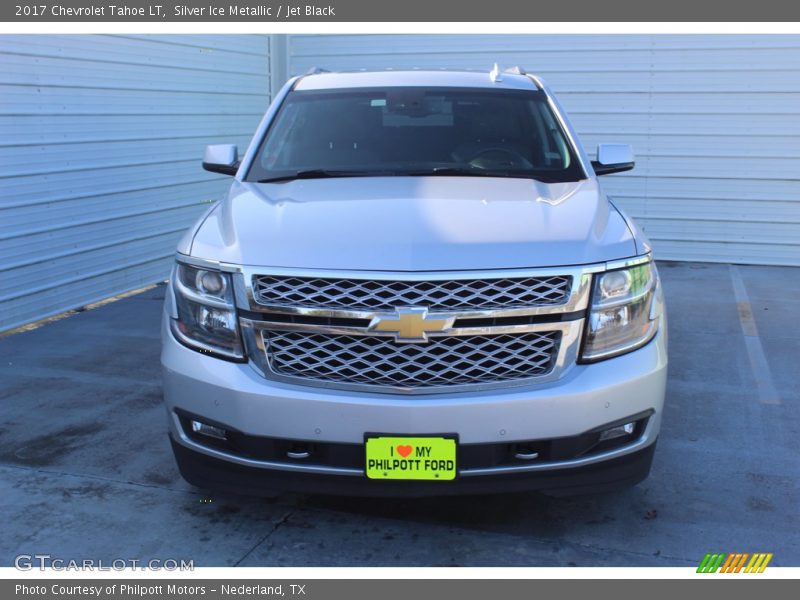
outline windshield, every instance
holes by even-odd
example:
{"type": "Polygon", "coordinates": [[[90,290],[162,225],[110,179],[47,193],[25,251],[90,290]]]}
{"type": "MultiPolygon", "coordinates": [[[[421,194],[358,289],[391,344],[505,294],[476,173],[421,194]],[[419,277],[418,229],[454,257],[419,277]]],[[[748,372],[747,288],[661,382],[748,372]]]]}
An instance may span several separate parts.
{"type": "Polygon", "coordinates": [[[545,95],[539,91],[396,87],[379,89],[354,89],[331,91],[294,91],[287,96],[261,144],[247,177],[248,181],[288,180],[300,177],[458,175],[531,178],[547,182],[577,181],[586,177],[572,148],[549,106],[545,95]]]}

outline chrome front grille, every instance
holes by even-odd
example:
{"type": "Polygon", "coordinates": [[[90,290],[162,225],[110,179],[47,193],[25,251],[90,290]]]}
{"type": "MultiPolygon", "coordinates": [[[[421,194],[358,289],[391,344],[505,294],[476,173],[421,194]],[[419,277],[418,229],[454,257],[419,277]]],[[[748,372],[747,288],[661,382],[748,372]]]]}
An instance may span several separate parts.
{"type": "Polygon", "coordinates": [[[559,305],[565,303],[569,297],[572,285],[572,276],[562,275],[484,279],[422,280],[366,280],[343,278],[325,278],[255,275],[252,280],[253,297],[256,303],[265,306],[314,308],[313,309],[386,311],[401,306],[425,306],[430,311],[490,310],[559,305]]]}
{"type": "Polygon", "coordinates": [[[594,267],[566,267],[557,269],[486,271],[415,274],[308,271],[265,273],[245,268],[238,299],[249,311],[239,319],[252,366],[265,377],[293,384],[382,393],[431,394],[545,383],[559,378],[576,362],[594,267]]]}
{"type": "Polygon", "coordinates": [[[561,340],[561,331],[528,332],[516,334],[445,336],[433,337],[423,344],[398,344],[392,338],[367,335],[348,335],[264,329],[261,333],[269,368],[275,374],[320,382],[367,385],[406,389],[412,391],[435,387],[507,382],[547,375],[555,366],[561,340]]]}

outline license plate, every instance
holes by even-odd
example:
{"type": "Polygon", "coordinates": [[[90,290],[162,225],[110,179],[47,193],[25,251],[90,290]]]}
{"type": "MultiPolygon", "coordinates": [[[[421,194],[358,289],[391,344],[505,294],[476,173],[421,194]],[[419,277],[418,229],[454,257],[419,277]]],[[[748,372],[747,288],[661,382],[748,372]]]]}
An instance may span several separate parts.
{"type": "Polygon", "coordinates": [[[444,481],[455,479],[457,473],[456,458],[457,441],[451,437],[410,437],[377,436],[366,438],[366,475],[369,479],[382,480],[421,480],[444,481]]]}

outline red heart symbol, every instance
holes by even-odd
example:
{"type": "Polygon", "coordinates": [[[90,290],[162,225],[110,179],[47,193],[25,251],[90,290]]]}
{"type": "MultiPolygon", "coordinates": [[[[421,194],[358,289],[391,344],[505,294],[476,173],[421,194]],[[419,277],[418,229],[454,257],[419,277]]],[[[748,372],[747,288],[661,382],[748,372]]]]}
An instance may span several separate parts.
{"type": "Polygon", "coordinates": [[[404,458],[408,457],[411,453],[413,449],[411,445],[398,445],[397,448],[397,452],[404,458]]]}

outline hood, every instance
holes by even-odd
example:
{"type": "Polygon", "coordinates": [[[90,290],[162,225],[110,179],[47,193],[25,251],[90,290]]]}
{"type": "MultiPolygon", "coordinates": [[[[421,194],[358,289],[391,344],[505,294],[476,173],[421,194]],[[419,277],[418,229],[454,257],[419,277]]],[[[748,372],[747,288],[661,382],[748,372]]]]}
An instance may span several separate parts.
{"type": "Polygon", "coordinates": [[[595,180],[553,184],[546,184],[528,179],[438,176],[434,177],[373,177],[300,180],[268,184],[234,182],[228,197],[217,205],[199,225],[190,248],[193,256],[242,265],[289,268],[398,271],[474,270],[575,265],[626,258],[636,254],[636,245],[627,224],[603,194],[595,180]]]}

